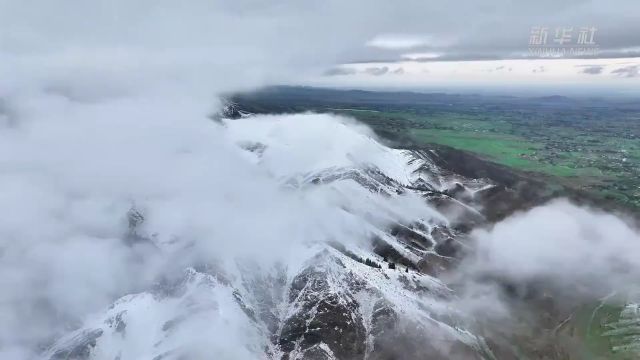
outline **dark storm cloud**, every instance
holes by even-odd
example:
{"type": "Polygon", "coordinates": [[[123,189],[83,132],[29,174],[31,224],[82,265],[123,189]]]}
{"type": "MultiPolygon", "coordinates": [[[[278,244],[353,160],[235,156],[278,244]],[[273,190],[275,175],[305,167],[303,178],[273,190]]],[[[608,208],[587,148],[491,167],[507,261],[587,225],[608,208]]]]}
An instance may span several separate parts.
{"type": "Polygon", "coordinates": [[[583,69],[579,72],[585,74],[594,75],[600,74],[604,71],[604,66],[600,65],[586,65],[584,66],[578,66],[578,67],[583,69]]]}
{"type": "Polygon", "coordinates": [[[364,73],[368,74],[368,75],[379,76],[383,75],[389,72],[389,68],[386,66],[382,66],[384,67],[374,67],[366,68],[364,71],[364,73]]]}
{"type": "Polygon", "coordinates": [[[611,72],[613,74],[622,77],[630,78],[637,77],[640,75],[640,65],[630,65],[620,68],[616,69],[611,72]]]}
{"type": "Polygon", "coordinates": [[[356,70],[352,68],[339,67],[335,67],[328,70],[323,73],[324,76],[339,76],[352,75],[356,74],[356,70]]]}

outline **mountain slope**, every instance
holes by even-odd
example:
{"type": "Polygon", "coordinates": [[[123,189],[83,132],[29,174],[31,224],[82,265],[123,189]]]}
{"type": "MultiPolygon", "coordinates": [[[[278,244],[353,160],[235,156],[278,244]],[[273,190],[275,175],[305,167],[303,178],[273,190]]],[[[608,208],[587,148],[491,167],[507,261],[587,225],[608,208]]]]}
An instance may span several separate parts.
{"type": "MultiPolygon", "coordinates": [[[[434,358],[486,359],[482,339],[465,329],[464,315],[446,305],[454,292],[433,276],[446,267],[459,244],[453,224],[462,215],[482,222],[482,215],[471,206],[474,192],[490,187],[489,182],[461,177],[442,170],[430,159],[437,154],[387,148],[379,143],[368,130],[352,124],[346,119],[331,119],[317,115],[300,116],[246,117],[241,120],[222,120],[226,133],[248,161],[277,179],[285,191],[297,193],[312,205],[320,202],[336,208],[327,225],[359,230],[349,240],[326,238],[320,242],[312,236],[306,242],[294,244],[294,250],[272,262],[257,261],[241,256],[188,266],[183,270],[158,279],[152,288],[121,297],[109,309],[85,319],[80,328],[63,337],[45,351],[44,359],[166,359],[197,358],[213,351],[221,358],[348,359],[414,358],[428,353],[434,358]],[[333,134],[327,139],[313,139],[317,134],[333,134]],[[448,210],[453,217],[435,208],[448,210]]],[[[140,241],[150,242],[171,256],[179,256],[189,245],[159,243],[144,228],[146,213],[136,213],[132,231],[140,241]]]]}

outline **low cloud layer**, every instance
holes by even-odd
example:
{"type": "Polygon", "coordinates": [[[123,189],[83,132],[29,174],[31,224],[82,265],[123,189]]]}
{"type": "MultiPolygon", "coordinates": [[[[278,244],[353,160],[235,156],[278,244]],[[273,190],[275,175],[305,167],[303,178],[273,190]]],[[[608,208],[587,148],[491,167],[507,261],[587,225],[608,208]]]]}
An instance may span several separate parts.
{"type": "Polygon", "coordinates": [[[383,66],[381,67],[373,67],[367,68],[363,71],[367,74],[375,76],[379,76],[387,74],[389,72],[389,68],[387,66],[383,66]]]}
{"type": "Polygon", "coordinates": [[[640,233],[620,218],[613,215],[576,206],[564,200],[559,200],[523,213],[516,214],[487,230],[477,230],[472,234],[477,248],[477,257],[473,260],[472,265],[476,272],[491,274],[518,283],[526,283],[530,281],[543,280],[551,286],[572,291],[583,291],[589,295],[602,297],[613,291],[626,294],[634,292],[637,288],[637,279],[640,274],[640,233]]]}
{"type": "MultiPolygon", "coordinates": [[[[0,179],[0,209],[4,215],[0,220],[0,341],[0,358],[30,358],[34,351],[78,324],[82,317],[105,306],[119,296],[148,287],[159,275],[190,262],[243,255],[271,259],[305,241],[362,238],[362,223],[337,221],[335,200],[322,193],[310,198],[284,191],[273,170],[255,166],[222,127],[206,117],[218,108],[216,94],[276,82],[292,81],[309,72],[316,72],[368,54],[364,44],[378,34],[396,30],[438,37],[444,33],[460,36],[459,46],[472,43],[491,51],[489,44],[501,43],[510,48],[523,46],[522,33],[542,21],[566,22],[595,20],[577,16],[602,10],[625,11],[636,2],[626,2],[614,8],[600,1],[593,8],[583,1],[560,6],[550,1],[525,5],[492,6],[466,0],[458,5],[429,3],[400,5],[383,2],[330,0],[321,4],[295,1],[260,3],[253,1],[192,1],[183,4],[167,1],[112,1],[98,4],[68,0],[36,3],[16,0],[0,2],[0,20],[7,31],[0,33],[0,179]],[[526,24],[506,33],[499,21],[515,10],[509,22],[526,24]],[[191,256],[167,257],[186,243],[194,247],[191,256]],[[474,15],[472,21],[458,12],[461,7],[474,15]],[[558,10],[558,18],[546,19],[549,9],[558,10]]],[[[536,244],[528,224],[516,218],[496,227],[488,236],[486,251],[496,271],[513,265],[512,260],[529,256],[509,246],[515,228],[525,229],[522,244],[536,244]]],[[[632,270],[636,262],[624,256],[637,249],[618,240],[630,234],[620,223],[605,216],[604,224],[611,224],[620,238],[613,244],[625,253],[603,252],[629,262],[632,270]]],[[[627,17],[623,23],[611,22],[610,37],[624,31],[633,35],[640,21],[627,17]]],[[[398,214],[431,213],[411,198],[397,209],[398,214]]],[[[307,133],[309,146],[320,146],[336,132],[307,133]]],[[[579,236],[590,215],[575,210],[580,218],[568,229],[579,236]]],[[[574,256],[565,249],[559,256],[569,256],[569,263],[602,253],[586,250],[574,256]]],[[[532,262],[513,275],[526,276],[544,269],[532,262]]],[[[637,36],[620,36],[618,45],[633,45],[637,36]]],[[[342,121],[324,117],[317,120],[331,128],[342,121]]],[[[532,213],[537,224],[547,219],[543,211],[532,213]]],[[[592,247],[609,241],[605,232],[601,241],[590,239],[592,247]]],[[[531,249],[531,256],[549,255],[546,251],[531,249]]],[[[561,240],[552,234],[542,234],[553,240],[547,248],[561,240]]],[[[389,72],[385,67],[371,72],[377,76],[389,72]]],[[[371,148],[339,149],[347,153],[371,148]]],[[[558,257],[549,258],[550,264],[562,263],[558,257]]],[[[604,267],[609,264],[600,259],[594,263],[604,267]]],[[[568,266],[560,264],[558,269],[569,272],[568,266]]]]}
{"type": "Polygon", "coordinates": [[[630,78],[638,77],[640,74],[640,65],[631,65],[619,68],[612,71],[612,74],[614,74],[621,77],[630,78]]]}
{"type": "Polygon", "coordinates": [[[354,75],[357,73],[356,69],[350,68],[336,67],[328,70],[323,73],[324,76],[339,76],[350,75],[354,75]]]}
{"type": "Polygon", "coordinates": [[[581,71],[579,72],[586,74],[593,75],[597,75],[602,73],[604,69],[604,66],[598,65],[591,65],[589,66],[583,66],[581,71]]]}
{"type": "Polygon", "coordinates": [[[297,258],[296,251],[310,243],[332,240],[345,243],[369,239],[368,226],[362,220],[371,209],[385,209],[365,218],[383,227],[390,217],[397,220],[439,215],[417,197],[396,199],[374,198],[364,189],[345,198],[328,189],[308,192],[293,191],[283,184],[291,177],[328,166],[354,166],[353,159],[384,159],[384,148],[371,139],[373,135],[368,129],[329,115],[267,116],[225,126],[212,122],[192,99],[169,97],[131,97],[79,103],[61,95],[48,93],[11,98],[12,122],[0,130],[0,210],[9,215],[0,219],[0,283],[6,290],[0,296],[0,355],[18,359],[31,357],[28,353],[78,325],[84,317],[105,307],[120,296],[148,289],[162,275],[201,262],[218,262],[244,256],[265,263],[297,258]],[[253,154],[241,147],[249,140],[268,144],[258,164],[253,154]],[[343,208],[363,216],[345,217],[343,208]]]}
{"type": "MultiPolygon", "coordinates": [[[[250,162],[236,142],[228,138],[222,128],[207,117],[219,107],[215,94],[289,80],[335,65],[346,50],[365,43],[383,24],[384,4],[362,17],[352,17],[352,10],[366,9],[369,3],[332,1],[321,6],[296,2],[258,4],[254,2],[196,1],[183,4],[161,1],[115,1],[99,5],[68,0],[54,4],[13,1],[0,2],[0,17],[6,30],[0,34],[0,80],[0,199],[0,209],[7,215],[0,220],[0,283],[5,290],[0,295],[0,358],[27,359],[63,333],[78,326],[83,317],[104,307],[120,296],[147,288],[159,275],[192,263],[241,255],[272,260],[304,241],[355,238],[362,230],[361,224],[346,222],[336,227],[337,212],[343,211],[318,194],[312,200],[282,189],[281,180],[250,162]],[[169,256],[190,243],[194,250],[177,257],[169,256]]],[[[320,142],[334,134],[315,133],[313,139],[320,142]]]]}

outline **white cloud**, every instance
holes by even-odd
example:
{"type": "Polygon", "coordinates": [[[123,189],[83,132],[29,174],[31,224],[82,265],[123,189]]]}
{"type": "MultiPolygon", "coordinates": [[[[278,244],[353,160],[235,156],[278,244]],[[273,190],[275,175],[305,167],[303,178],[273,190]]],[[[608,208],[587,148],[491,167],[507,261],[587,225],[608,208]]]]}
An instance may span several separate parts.
{"type": "MultiPolygon", "coordinates": [[[[0,129],[0,211],[11,215],[0,218],[0,285],[7,290],[0,294],[0,343],[13,345],[18,349],[30,349],[66,328],[87,314],[101,309],[120,296],[146,288],[162,273],[202,260],[223,259],[246,256],[258,261],[270,262],[282,258],[295,258],[295,252],[305,243],[330,239],[338,241],[361,241],[368,237],[367,228],[358,217],[345,217],[343,206],[365,213],[374,208],[395,209],[394,219],[438,216],[417,197],[384,205],[385,198],[373,199],[368,191],[354,192],[346,199],[328,190],[305,193],[289,190],[281,184],[290,176],[329,166],[357,165],[354,159],[385,159],[385,148],[373,141],[369,130],[349,124],[348,120],[324,115],[260,117],[224,127],[209,120],[197,97],[159,94],[102,99],[98,102],[78,102],[59,95],[45,92],[12,97],[10,102],[16,113],[16,125],[0,129]],[[134,206],[146,219],[136,231],[148,241],[130,243],[127,213],[134,206]],[[236,143],[247,140],[262,141],[268,145],[259,166],[236,143]],[[179,250],[192,243],[191,252],[179,250]]],[[[377,221],[386,222],[384,211],[379,211],[377,221]]]]}
{"type": "Polygon", "coordinates": [[[445,47],[453,45],[455,42],[454,40],[443,36],[421,35],[404,34],[386,34],[382,35],[379,35],[366,42],[367,46],[385,49],[403,50],[421,47],[445,47]]]}
{"type": "MultiPolygon", "coordinates": [[[[276,164],[306,163],[305,154],[276,149],[265,158],[276,165],[270,168],[255,167],[225,131],[206,117],[216,106],[216,93],[290,80],[346,60],[344,54],[378,35],[412,23],[409,33],[430,34],[434,28],[446,27],[454,36],[467,26],[465,19],[443,16],[459,10],[448,4],[404,9],[391,20],[388,15],[399,8],[396,3],[334,0],[321,3],[291,1],[267,3],[252,1],[124,1],[94,2],[67,0],[46,2],[0,1],[0,21],[6,31],[0,32],[0,101],[0,212],[0,272],[0,345],[14,356],[27,356],[25,350],[44,343],[86,314],[102,307],[120,295],[146,287],[160,273],[199,257],[209,258],[248,254],[270,258],[295,249],[297,243],[328,238],[349,239],[362,237],[362,223],[341,220],[335,198],[322,193],[307,197],[281,189],[276,164]],[[127,213],[134,205],[146,218],[139,231],[154,243],[127,244],[127,213]],[[194,243],[195,251],[181,259],[170,258],[176,241],[194,243]],[[433,8],[432,23],[423,18],[433,8]]],[[[404,49],[420,45],[446,46],[452,42],[440,36],[381,37],[372,44],[404,49]]],[[[401,217],[420,213],[437,216],[412,199],[393,207],[401,217]]],[[[320,149],[336,134],[318,131],[307,137],[304,145],[320,149]]],[[[345,153],[371,149],[356,141],[336,150],[345,153]]],[[[325,121],[323,131],[340,121],[324,116],[313,120],[325,121]]],[[[276,126],[273,135],[285,130],[276,126]]],[[[368,207],[375,203],[360,201],[368,207]]]]}
{"type": "Polygon", "coordinates": [[[479,252],[472,270],[475,274],[489,273],[521,285],[531,281],[543,279],[549,287],[556,286],[562,290],[577,291],[581,290],[594,297],[602,297],[614,291],[624,294],[632,293],[638,289],[635,279],[640,275],[640,259],[636,256],[640,251],[640,233],[628,224],[614,215],[579,207],[562,200],[538,207],[524,213],[516,214],[487,230],[477,230],[472,235],[479,252]]]}
{"type": "Polygon", "coordinates": [[[417,53],[410,53],[404,54],[403,53],[402,58],[406,60],[417,60],[436,59],[444,54],[440,53],[432,52],[419,52],[417,53]]]}

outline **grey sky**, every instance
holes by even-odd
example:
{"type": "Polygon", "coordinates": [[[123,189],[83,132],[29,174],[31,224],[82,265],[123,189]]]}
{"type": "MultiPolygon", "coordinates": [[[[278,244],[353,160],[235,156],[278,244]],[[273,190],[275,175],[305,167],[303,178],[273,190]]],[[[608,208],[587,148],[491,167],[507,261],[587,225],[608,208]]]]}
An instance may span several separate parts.
{"type": "MultiPolygon", "coordinates": [[[[370,62],[370,68],[387,66],[414,53],[413,62],[513,59],[526,58],[532,27],[548,27],[548,41],[553,42],[555,28],[573,27],[574,38],[581,27],[596,27],[595,38],[599,51],[593,58],[627,58],[640,56],[640,14],[636,0],[620,0],[613,4],[606,0],[527,1],[491,0],[487,1],[461,0],[457,1],[403,0],[392,2],[380,0],[328,0],[320,3],[289,0],[266,2],[253,0],[223,1],[194,0],[183,4],[165,0],[90,2],[74,0],[39,2],[32,0],[0,0],[0,78],[5,83],[24,85],[26,79],[45,80],[51,88],[80,87],[79,93],[105,92],[112,93],[157,82],[159,72],[194,86],[217,89],[242,88],[268,83],[293,82],[314,74],[337,75],[336,70],[327,70],[339,64],[370,62]]],[[[342,76],[331,77],[343,79],[354,76],[353,70],[342,70],[342,76]]],[[[403,65],[404,75],[409,76],[410,70],[403,65]]],[[[420,73],[434,72],[425,67],[420,73]]],[[[404,77],[395,73],[398,82],[404,77]]]]}
{"type": "MultiPolygon", "coordinates": [[[[135,254],[117,240],[126,233],[126,214],[133,206],[152,215],[144,222],[161,243],[172,244],[177,236],[195,244],[194,257],[232,253],[250,248],[263,255],[288,248],[291,240],[337,239],[332,226],[344,211],[332,201],[327,212],[321,202],[291,194],[282,197],[282,182],[269,171],[260,171],[242,155],[224,130],[206,117],[218,109],[217,94],[277,83],[301,83],[313,76],[347,85],[416,86],[472,82],[510,84],[536,81],[548,85],[563,81],[593,81],[606,77],[636,87],[640,60],[628,57],[637,52],[640,24],[637,0],[605,1],[525,1],[335,0],[313,1],[287,0],[102,0],[0,0],[0,162],[3,166],[0,187],[4,190],[0,210],[11,215],[0,220],[0,281],[7,290],[0,293],[0,359],[34,359],[23,351],[38,349],[81,316],[100,310],[116,297],[146,287],[159,273],[183,265],[165,261],[155,247],[134,246],[135,254]],[[600,51],[625,60],[589,59],[579,63],[565,59],[541,60],[496,60],[527,52],[531,26],[596,26],[600,51]],[[577,65],[608,66],[600,77],[581,73],[577,65]],[[38,316],[43,303],[55,317],[38,316]],[[418,61],[394,62],[413,53],[418,61]],[[293,229],[290,236],[282,236],[282,229],[293,229]],[[352,64],[368,59],[379,63],[352,64]]],[[[305,156],[319,154],[317,165],[327,158],[326,139],[346,145],[333,126],[315,132],[311,122],[306,128],[305,147],[283,150],[288,157],[274,158],[273,164],[310,163],[305,156]]],[[[338,229],[348,237],[359,232],[346,223],[338,229]]],[[[339,149],[340,156],[369,148],[339,149]]],[[[276,138],[287,132],[273,131],[276,138]]]]}
{"type": "Polygon", "coordinates": [[[499,1],[442,3],[443,6],[425,4],[423,12],[418,11],[411,15],[404,15],[411,19],[421,16],[426,24],[421,25],[409,23],[404,25],[405,31],[396,30],[390,37],[403,38],[413,38],[413,43],[405,41],[406,47],[400,48],[389,46],[371,46],[354,56],[361,56],[360,61],[390,60],[407,51],[419,53],[436,53],[441,55],[437,58],[424,58],[423,61],[447,60],[469,60],[514,59],[526,57],[530,36],[534,27],[544,27],[548,34],[547,42],[553,46],[557,30],[567,29],[575,44],[582,28],[595,28],[594,41],[599,48],[599,55],[574,56],[581,58],[598,58],[635,57],[640,54],[640,15],[637,2],[631,1],[617,1],[615,5],[607,1],[577,1],[537,1],[525,2],[499,1]]]}

